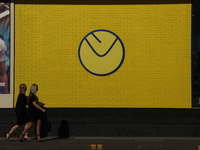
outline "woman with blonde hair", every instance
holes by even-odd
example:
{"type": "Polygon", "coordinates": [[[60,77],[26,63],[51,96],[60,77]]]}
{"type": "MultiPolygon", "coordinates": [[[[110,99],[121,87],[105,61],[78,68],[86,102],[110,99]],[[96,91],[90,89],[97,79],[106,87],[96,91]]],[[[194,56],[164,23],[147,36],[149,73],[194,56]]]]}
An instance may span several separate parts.
{"type": "MultiPolygon", "coordinates": [[[[27,121],[28,123],[28,116],[26,110],[26,106],[28,103],[28,99],[27,99],[25,94],[27,89],[26,84],[20,84],[19,89],[19,94],[18,96],[16,105],[15,110],[17,117],[17,124],[11,128],[11,130],[7,133],[5,135],[6,140],[9,141],[10,135],[16,130],[20,127],[21,127],[22,124],[26,124],[25,127],[25,129],[28,124],[27,121]]],[[[24,140],[30,140],[28,136],[28,133],[26,133],[24,137],[24,140]]]]}
{"type": "Polygon", "coordinates": [[[37,135],[36,137],[37,141],[41,142],[40,133],[41,119],[39,119],[38,114],[38,110],[40,110],[45,113],[47,111],[41,107],[37,104],[38,102],[38,96],[37,98],[36,93],[38,90],[38,86],[36,84],[32,84],[31,89],[30,87],[29,99],[30,103],[29,101],[28,112],[28,116],[29,120],[28,124],[22,133],[22,134],[19,135],[19,141],[23,142],[23,138],[26,132],[28,132],[33,125],[35,121],[37,124],[37,128],[36,126],[37,131],[37,135]]]}

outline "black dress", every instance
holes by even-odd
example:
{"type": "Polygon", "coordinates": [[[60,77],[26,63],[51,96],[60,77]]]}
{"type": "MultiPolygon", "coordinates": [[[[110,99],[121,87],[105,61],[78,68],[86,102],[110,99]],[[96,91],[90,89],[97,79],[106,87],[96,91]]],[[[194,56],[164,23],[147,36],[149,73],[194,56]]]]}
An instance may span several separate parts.
{"type": "Polygon", "coordinates": [[[18,95],[15,111],[16,111],[17,119],[17,125],[21,125],[25,123],[27,123],[28,119],[28,117],[26,109],[26,105],[27,103],[25,94],[21,93],[18,95]]]}
{"type": "Polygon", "coordinates": [[[34,100],[37,104],[37,98],[33,93],[30,98],[29,96],[29,102],[30,100],[28,108],[28,113],[29,121],[32,122],[36,122],[38,119],[38,113],[37,109],[33,104],[34,100]]]}

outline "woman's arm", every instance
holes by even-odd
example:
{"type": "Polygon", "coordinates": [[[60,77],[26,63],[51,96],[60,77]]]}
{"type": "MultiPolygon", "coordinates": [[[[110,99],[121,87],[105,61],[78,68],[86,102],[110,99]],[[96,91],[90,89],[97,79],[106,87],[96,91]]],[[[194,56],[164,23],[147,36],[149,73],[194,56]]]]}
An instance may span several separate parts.
{"type": "Polygon", "coordinates": [[[34,101],[32,102],[34,106],[44,112],[46,112],[46,110],[41,107],[37,105],[36,101],[34,101]]]}

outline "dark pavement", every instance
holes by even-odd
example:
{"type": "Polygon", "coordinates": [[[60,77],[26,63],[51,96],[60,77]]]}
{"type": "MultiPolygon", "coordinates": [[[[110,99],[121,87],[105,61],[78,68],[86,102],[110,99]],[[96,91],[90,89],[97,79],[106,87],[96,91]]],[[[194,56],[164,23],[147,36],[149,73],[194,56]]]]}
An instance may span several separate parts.
{"type": "Polygon", "coordinates": [[[186,137],[70,137],[66,139],[60,139],[56,137],[52,137],[42,138],[43,142],[38,142],[34,140],[30,141],[19,142],[17,138],[18,137],[11,137],[9,142],[6,141],[4,137],[0,137],[0,150],[200,150],[199,145],[200,147],[200,138],[186,137]]]}

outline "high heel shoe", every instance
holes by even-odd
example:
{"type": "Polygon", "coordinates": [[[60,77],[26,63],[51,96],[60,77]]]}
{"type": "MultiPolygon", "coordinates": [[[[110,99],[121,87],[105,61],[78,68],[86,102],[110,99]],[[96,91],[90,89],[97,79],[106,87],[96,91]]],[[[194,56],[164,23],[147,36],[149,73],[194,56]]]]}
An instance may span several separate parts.
{"type": "Polygon", "coordinates": [[[18,137],[20,142],[23,142],[24,141],[24,138],[23,137],[25,136],[23,134],[18,135],[18,137]],[[22,136],[22,137],[21,136],[22,136]],[[20,138],[21,137],[21,138],[20,138]]]}
{"type": "Polygon", "coordinates": [[[24,141],[31,141],[30,137],[29,139],[27,132],[24,137],[24,141]]]}
{"type": "Polygon", "coordinates": [[[22,139],[25,141],[31,141],[27,138],[22,139]]]}
{"type": "Polygon", "coordinates": [[[37,135],[36,138],[37,142],[44,142],[40,139],[39,141],[38,136],[39,136],[41,135],[37,135]]]}
{"type": "Polygon", "coordinates": [[[11,134],[9,132],[4,135],[6,140],[9,141],[9,138],[11,134]],[[9,137],[6,135],[9,134],[9,137]]]}

